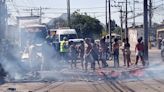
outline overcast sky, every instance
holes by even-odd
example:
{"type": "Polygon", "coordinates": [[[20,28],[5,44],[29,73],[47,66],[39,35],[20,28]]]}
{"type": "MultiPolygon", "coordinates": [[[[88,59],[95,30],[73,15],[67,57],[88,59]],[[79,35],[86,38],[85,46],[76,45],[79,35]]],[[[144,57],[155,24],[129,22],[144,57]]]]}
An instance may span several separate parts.
{"type": "MultiPolygon", "coordinates": [[[[13,0],[13,2],[9,2],[7,3],[9,7],[8,9],[11,11],[12,15],[16,16],[23,15],[29,15],[30,13],[30,11],[25,10],[33,7],[37,7],[50,8],[48,9],[43,10],[44,14],[43,16],[44,20],[44,21],[48,21],[50,19],[54,17],[60,16],[61,14],[66,12],[66,0],[13,0]],[[16,11],[18,12],[15,12],[16,11]]],[[[103,23],[105,23],[105,0],[70,0],[71,2],[71,10],[72,12],[78,9],[80,9],[81,12],[86,12],[93,17],[97,18],[98,19],[103,23]]],[[[112,7],[111,9],[112,15],[112,19],[114,19],[119,26],[120,23],[120,13],[118,12],[120,8],[118,7],[112,7]]],[[[155,14],[153,15],[155,16],[153,19],[154,22],[161,22],[163,17],[164,17],[162,13],[161,13],[163,9],[161,8],[154,11],[155,14]]],[[[138,0],[139,2],[140,3],[136,3],[136,14],[138,13],[142,13],[143,7],[143,0],[138,0]]],[[[154,7],[159,5],[164,2],[163,0],[153,0],[153,3],[154,7]]],[[[137,24],[142,24],[143,20],[142,16],[135,19],[137,24]]],[[[129,7],[128,5],[128,10],[131,11],[133,10],[133,0],[129,0],[130,2],[129,7]]],[[[111,0],[111,5],[119,5],[116,3],[114,2],[125,1],[123,0],[111,0]]],[[[130,26],[133,20],[129,20],[129,24],[130,26]]],[[[128,13],[129,17],[133,16],[132,15],[132,13],[128,13]]],[[[33,11],[35,15],[36,13],[37,15],[38,11],[33,11]]],[[[123,10],[125,6],[126,5],[123,5],[123,10]]]]}

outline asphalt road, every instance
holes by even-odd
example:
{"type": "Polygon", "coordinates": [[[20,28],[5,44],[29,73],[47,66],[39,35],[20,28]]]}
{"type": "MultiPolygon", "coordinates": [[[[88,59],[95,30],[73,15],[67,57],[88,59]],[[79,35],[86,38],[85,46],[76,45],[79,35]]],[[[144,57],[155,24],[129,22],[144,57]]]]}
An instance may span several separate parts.
{"type": "MultiPolygon", "coordinates": [[[[1,85],[0,88],[0,92],[163,92],[164,88],[164,77],[163,79],[164,73],[164,64],[161,60],[160,53],[160,51],[155,49],[151,49],[153,50],[150,50],[150,56],[149,60],[150,64],[149,67],[142,67],[141,64],[137,66],[133,66],[129,68],[128,68],[121,66],[121,68],[117,69],[113,68],[112,65],[112,61],[107,62],[109,63],[110,67],[105,69],[97,69],[95,73],[91,71],[85,72],[82,70],[78,69],[72,70],[66,69],[58,71],[48,71],[40,72],[39,75],[42,75],[42,80],[24,81],[20,81],[20,80],[13,82],[9,82],[1,85]]],[[[123,65],[123,63],[120,64],[123,65]]]]}

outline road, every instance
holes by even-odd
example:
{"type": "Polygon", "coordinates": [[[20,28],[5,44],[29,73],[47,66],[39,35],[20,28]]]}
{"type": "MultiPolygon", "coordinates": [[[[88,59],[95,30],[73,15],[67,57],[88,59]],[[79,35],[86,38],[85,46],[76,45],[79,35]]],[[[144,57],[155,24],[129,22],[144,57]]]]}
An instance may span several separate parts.
{"type": "MultiPolygon", "coordinates": [[[[96,72],[90,72],[92,71],[85,72],[79,69],[71,70],[67,69],[63,70],[60,70],[63,72],[55,71],[45,71],[40,73],[40,75],[44,75],[44,79],[42,76],[42,80],[34,81],[21,81],[9,82],[1,85],[0,88],[0,92],[163,92],[164,88],[164,77],[163,79],[164,73],[164,64],[161,60],[160,53],[160,51],[155,49],[151,49],[153,50],[150,50],[150,56],[149,60],[150,64],[148,68],[144,68],[140,65],[136,67],[132,66],[132,67],[127,69],[127,68],[122,66],[121,68],[117,69],[112,68],[112,61],[108,62],[111,67],[104,69],[97,69],[96,72]],[[16,91],[11,91],[11,90],[15,90],[16,91]]],[[[121,65],[123,65],[122,62],[121,65]]]]}

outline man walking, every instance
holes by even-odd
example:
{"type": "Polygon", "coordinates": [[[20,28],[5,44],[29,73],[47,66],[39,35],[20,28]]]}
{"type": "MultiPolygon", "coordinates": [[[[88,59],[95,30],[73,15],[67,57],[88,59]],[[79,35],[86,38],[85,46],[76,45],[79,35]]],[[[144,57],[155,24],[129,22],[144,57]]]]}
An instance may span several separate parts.
{"type": "Polygon", "coordinates": [[[85,52],[84,50],[85,54],[84,56],[85,64],[85,71],[89,70],[88,69],[88,65],[89,61],[91,64],[93,62],[93,58],[91,54],[92,48],[91,42],[90,39],[86,38],[88,39],[85,39],[85,52]]]}
{"type": "Polygon", "coordinates": [[[136,56],[136,61],[135,65],[139,64],[138,63],[139,57],[141,59],[143,66],[145,66],[144,55],[144,44],[142,42],[142,38],[140,38],[139,40],[138,38],[138,43],[137,43],[135,48],[136,56]]]}
{"type": "Polygon", "coordinates": [[[119,67],[119,46],[118,39],[116,37],[114,40],[113,48],[114,62],[114,67],[117,68],[119,67]]]}
{"type": "Polygon", "coordinates": [[[108,67],[108,65],[106,61],[107,60],[106,56],[107,58],[107,52],[106,54],[107,50],[107,46],[105,42],[106,37],[105,39],[105,37],[101,39],[100,42],[100,59],[102,62],[102,67],[104,68],[108,67]]]}

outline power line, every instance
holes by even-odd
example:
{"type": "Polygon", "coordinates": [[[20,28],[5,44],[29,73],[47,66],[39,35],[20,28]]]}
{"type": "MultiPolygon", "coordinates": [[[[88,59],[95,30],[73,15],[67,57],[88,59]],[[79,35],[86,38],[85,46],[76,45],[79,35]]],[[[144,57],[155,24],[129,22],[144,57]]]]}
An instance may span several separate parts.
{"type": "MultiPolygon", "coordinates": [[[[69,8],[72,9],[91,9],[89,10],[94,9],[94,10],[97,9],[105,9],[105,7],[90,7],[84,8],[79,7],[75,8],[69,8]]],[[[40,8],[38,7],[28,6],[16,5],[17,7],[28,8],[40,8]]],[[[56,8],[50,7],[46,7],[44,8],[52,9],[63,10],[67,10],[67,8],[56,8]]]]}

